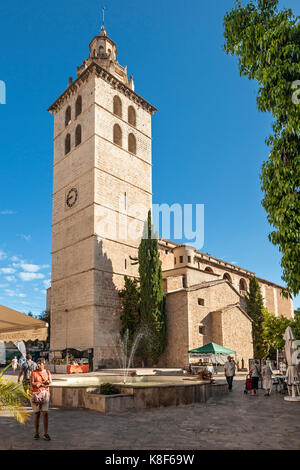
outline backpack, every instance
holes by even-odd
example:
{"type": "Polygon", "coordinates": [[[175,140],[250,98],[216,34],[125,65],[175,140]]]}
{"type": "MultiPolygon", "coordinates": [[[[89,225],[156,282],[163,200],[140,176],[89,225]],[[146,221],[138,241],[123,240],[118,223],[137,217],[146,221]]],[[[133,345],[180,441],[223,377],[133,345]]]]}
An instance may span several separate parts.
{"type": "Polygon", "coordinates": [[[35,362],[31,361],[29,362],[31,363],[27,362],[25,363],[22,368],[23,370],[24,378],[23,376],[23,381],[30,381],[30,376],[32,371],[36,369],[36,365],[35,362]]]}

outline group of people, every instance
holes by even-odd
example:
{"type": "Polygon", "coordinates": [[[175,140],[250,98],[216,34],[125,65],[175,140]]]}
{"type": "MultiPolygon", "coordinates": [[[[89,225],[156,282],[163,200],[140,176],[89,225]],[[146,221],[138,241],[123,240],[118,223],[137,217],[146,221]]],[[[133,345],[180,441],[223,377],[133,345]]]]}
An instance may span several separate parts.
{"type": "MultiPolygon", "coordinates": [[[[258,391],[259,379],[262,378],[262,385],[265,392],[265,396],[270,396],[271,391],[272,387],[272,370],[270,366],[266,361],[263,361],[261,369],[258,360],[255,360],[253,366],[251,367],[249,372],[251,380],[251,396],[257,395],[258,391]]],[[[224,366],[224,373],[228,384],[228,388],[231,393],[232,390],[233,379],[236,372],[236,365],[234,360],[229,355],[226,362],[224,366]]]]}
{"type": "Polygon", "coordinates": [[[45,369],[45,358],[39,358],[36,363],[32,360],[32,356],[28,354],[20,366],[20,362],[19,360],[20,369],[18,377],[18,383],[22,382],[24,390],[30,397],[31,406],[34,413],[35,434],[34,437],[36,440],[40,438],[39,431],[39,423],[41,412],[43,416],[44,434],[44,440],[50,441],[51,439],[48,433],[48,413],[50,397],[50,393],[49,389],[52,383],[50,371],[45,369]]]}
{"type": "Polygon", "coordinates": [[[22,365],[26,362],[26,356],[22,354],[21,358],[18,361],[17,356],[14,356],[13,360],[12,358],[11,366],[13,371],[13,375],[15,375],[18,367],[20,367],[21,369],[22,365]]]}

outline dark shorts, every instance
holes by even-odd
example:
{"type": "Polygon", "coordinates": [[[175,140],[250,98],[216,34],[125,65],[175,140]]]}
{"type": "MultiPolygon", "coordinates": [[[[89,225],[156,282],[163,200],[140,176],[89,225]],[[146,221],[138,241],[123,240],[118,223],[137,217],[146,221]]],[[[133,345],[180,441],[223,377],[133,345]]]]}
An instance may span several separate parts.
{"type": "Polygon", "coordinates": [[[254,389],[258,389],[259,377],[252,377],[252,387],[253,391],[254,389]]]}

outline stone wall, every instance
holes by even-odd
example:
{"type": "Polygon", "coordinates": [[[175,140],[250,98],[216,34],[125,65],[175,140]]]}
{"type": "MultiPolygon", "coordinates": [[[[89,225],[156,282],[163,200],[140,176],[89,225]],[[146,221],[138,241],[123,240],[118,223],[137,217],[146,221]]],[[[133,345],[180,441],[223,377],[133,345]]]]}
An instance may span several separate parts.
{"type": "MultiPolygon", "coordinates": [[[[192,250],[190,246],[185,244],[180,245],[164,240],[160,240],[160,258],[164,277],[173,276],[177,274],[184,274],[185,278],[186,286],[191,286],[206,281],[227,278],[235,288],[244,297],[249,289],[250,278],[256,274],[248,270],[231,264],[213,257],[213,256],[192,250]],[[179,259],[182,255],[182,261],[179,259]],[[190,255],[190,261],[187,259],[190,255]]],[[[293,303],[292,299],[286,299],[281,293],[282,287],[263,279],[258,278],[266,308],[278,316],[282,315],[292,319],[293,315],[293,303]]],[[[246,309],[246,302],[241,298],[241,305],[246,309]]],[[[224,299],[224,304],[226,303],[226,299],[224,299]]]]}
{"type": "Polygon", "coordinates": [[[222,345],[231,349],[236,350],[238,359],[242,358],[246,361],[253,356],[252,341],[252,324],[250,319],[238,308],[240,297],[227,280],[213,285],[195,288],[188,288],[175,292],[168,292],[166,306],[167,318],[167,342],[166,349],[159,362],[159,366],[178,367],[184,367],[189,363],[188,351],[212,342],[222,345]],[[234,305],[230,309],[226,309],[228,305],[234,305]],[[226,299],[227,304],[223,305],[226,299]]]}
{"type": "Polygon", "coordinates": [[[166,348],[159,360],[159,367],[185,367],[188,363],[188,354],[189,344],[188,325],[189,321],[188,314],[188,300],[186,290],[172,293],[166,296],[167,333],[166,348]]]}
{"type": "MultiPolygon", "coordinates": [[[[189,349],[194,349],[211,342],[215,342],[220,345],[214,336],[214,332],[212,326],[212,319],[211,312],[221,309],[227,305],[239,302],[239,296],[230,286],[227,282],[225,282],[212,286],[194,290],[188,292],[189,331],[189,349]],[[204,325],[204,334],[199,333],[199,326],[204,325]],[[204,305],[199,305],[198,300],[199,298],[204,302],[204,305]]],[[[235,333],[239,336],[239,327],[235,323],[235,333]]]]}
{"type": "Polygon", "coordinates": [[[244,359],[246,368],[248,365],[248,359],[253,358],[252,328],[252,323],[241,311],[237,306],[232,308],[213,315],[217,315],[221,319],[222,329],[222,343],[218,343],[223,346],[236,351],[238,360],[241,367],[241,360],[244,359]]]}

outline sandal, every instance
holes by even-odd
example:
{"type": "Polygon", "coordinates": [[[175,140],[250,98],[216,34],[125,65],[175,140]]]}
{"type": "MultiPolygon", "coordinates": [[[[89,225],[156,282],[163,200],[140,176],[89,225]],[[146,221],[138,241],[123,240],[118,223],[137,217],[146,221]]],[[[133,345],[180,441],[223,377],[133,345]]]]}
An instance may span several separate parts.
{"type": "Polygon", "coordinates": [[[50,441],[51,439],[49,435],[50,434],[45,434],[44,436],[44,440],[50,441]]]}

